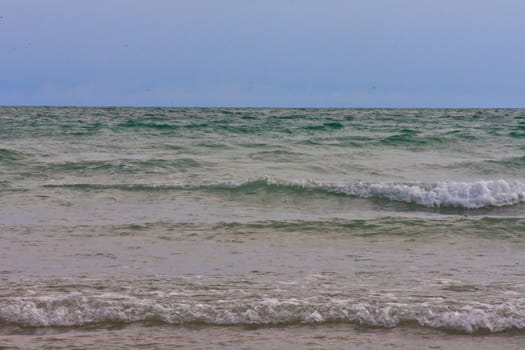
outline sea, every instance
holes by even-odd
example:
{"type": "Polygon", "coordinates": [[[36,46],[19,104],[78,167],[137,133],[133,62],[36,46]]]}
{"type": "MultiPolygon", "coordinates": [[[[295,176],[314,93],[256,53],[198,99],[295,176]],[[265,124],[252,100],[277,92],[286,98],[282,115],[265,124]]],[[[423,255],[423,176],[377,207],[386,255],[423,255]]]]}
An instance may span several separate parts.
{"type": "Polygon", "coordinates": [[[0,107],[0,349],[525,349],[525,109],[332,109],[0,107]]]}

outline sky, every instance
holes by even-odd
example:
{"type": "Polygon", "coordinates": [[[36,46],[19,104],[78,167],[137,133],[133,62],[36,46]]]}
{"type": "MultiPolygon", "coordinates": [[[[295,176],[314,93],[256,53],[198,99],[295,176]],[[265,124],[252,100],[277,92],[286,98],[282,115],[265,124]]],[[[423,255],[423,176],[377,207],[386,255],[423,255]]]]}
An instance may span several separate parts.
{"type": "Polygon", "coordinates": [[[199,0],[0,0],[0,105],[158,106],[303,107],[525,107],[525,0],[515,0],[199,0]]]}

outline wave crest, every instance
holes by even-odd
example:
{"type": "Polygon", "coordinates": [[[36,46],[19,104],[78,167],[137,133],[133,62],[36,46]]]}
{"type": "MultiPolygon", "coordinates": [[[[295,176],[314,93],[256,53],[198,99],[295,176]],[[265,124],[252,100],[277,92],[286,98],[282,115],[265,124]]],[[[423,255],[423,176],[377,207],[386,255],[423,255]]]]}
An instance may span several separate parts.
{"type": "Polygon", "coordinates": [[[236,301],[228,301],[202,303],[165,301],[139,298],[124,295],[114,296],[104,295],[92,296],[71,295],[60,297],[13,298],[0,302],[0,318],[4,323],[15,324],[26,327],[52,327],[79,326],[91,324],[112,322],[121,323],[144,322],[158,322],[172,324],[186,324],[197,323],[211,325],[278,325],[331,323],[336,322],[358,324],[364,326],[392,328],[407,322],[430,328],[447,329],[469,333],[481,331],[497,332],[514,329],[525,330],[525,307],[508,302],[496,305],[479,303],[461,304],[456,305],[443,302],[423,302],[410,304],[393,302],[358,302],[351,300],[330,299],[323,303],[307,300],[269,298],[243,303],[236,301]]]}
{"type": "Polygon", "coordinates": [[[491,206],[497,207],[517,204],[521,202],[525,202],[525,184],[516,181],[494,180],[488,181],[466,182],[440,182],[431,184],[417,183],[410,184],[396,183],[358,183],[346,185],[336,185],[332,187],[334,191],[363,198],[376,197],[385,198],[389,200],[409,203],[413,203],[427,207],[435,207],[448,206],[475,209],[491,206]]]}
{"type": "Polygon", "coordinates": [[[145,183],[123,184],[93,184],[85,183],[63,184],[48,184],[43,186],[53,188],[57,187],[88,191],[92,190],[153,191],[176,191],[180,190],[191,191],[221,191],[252,194],[256,192],[293,193],[299,195],[310,192],[329,194],[344,195],[361,198],[380,198],[395,202],[401,202],[428,207],[455,207],[469,209],[478,209],[486,207],[498,207],[514,205],[525,202],[525,183],[518,181],[496,180],[482,180],[474,182],[399,183],[391,182],[383,182],[373,183],[367,182],[329,183],[307,180],[286,181],[268,177],[241,182],[230,182],[195,185],[183,184],[157,184],[145,183]]]}
{"type": "Polygon", "coordinates": [[[474,182],[454,182],[420,183],[405,183],[383,182],[376,183],[362,182],[338,183],[325,183],[306,180],[302,181],[282,181],[270,178],[242,183],[237,186],[238,188],[259,187],[263,186],[270,187],[285,187],[300,189],[319,190],[362,198],[381,198],[393,201],[418,204],[427,207],[457,207],[471,209],[477,209],[490,206],[497,207],[519,204],[525,201],[525,184],[518,181],[494,180],[482,180],[474,182]]]}

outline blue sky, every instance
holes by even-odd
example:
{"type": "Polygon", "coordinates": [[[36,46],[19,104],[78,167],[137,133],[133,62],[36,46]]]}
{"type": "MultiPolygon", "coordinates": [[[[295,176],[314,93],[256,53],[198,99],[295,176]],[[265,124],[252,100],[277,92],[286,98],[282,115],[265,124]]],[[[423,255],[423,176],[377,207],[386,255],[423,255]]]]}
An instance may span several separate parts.
{"type": "Polygon", "coordinates": [[[482,0],[302,0],[148,0],[0,0],[0,105],[79,105],[200,106],[349,107],[525,107],[525,0],[486,1],[482,0]]]}

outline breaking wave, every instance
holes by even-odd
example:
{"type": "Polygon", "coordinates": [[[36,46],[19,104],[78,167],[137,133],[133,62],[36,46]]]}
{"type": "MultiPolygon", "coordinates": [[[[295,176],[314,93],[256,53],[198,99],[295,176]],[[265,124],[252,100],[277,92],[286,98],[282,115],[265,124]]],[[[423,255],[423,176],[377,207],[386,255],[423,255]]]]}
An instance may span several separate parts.
{"type": "Polygon", "coordinates": [[[308,180],[286,181],[268,177],[244,182],[230,182],[198,185],[172,184],[92,184],[79,183],[71,184],[49,184],[44,187],[60,187],[81,190],[103,190],[112,189],[130,191],[156,191],[177,190],[200,191],[225,191],[252,194],[258,192],[291,193],[300,194],[310,192],[318,192],[327,194],[346,195],[361,198],[379,198],[391,201],[409,203],[431,208],[436,207],[454,207],[470,209],[477,209],[487,207],[498,207],[514,205],[525,202],[525,183],[518,181],[494,180],[483,180],[472,182],[401,183],[391,182],[382,182],[374,183],[368,182],[326,183],[308,180]]]}
{"type": "Polygon", "coordinates": [[[475,209],[492,206],[499,207],[525,202],[525,184],[517,181],[491,180],[487,181],[467,182],[441,182],[429,184],[419,183],[357,183],[346,185],[333,185],[333,191],[364,198],[379,197],[394,201],[413,203],[427,207],[435,207],[448,206],[475,209]]]}
{"type": "Polygon", "coordinates": [[[222,300],[199,302],[185,300],[178,302],[173,298],[166,300],[144,299],[122,294],[105,294],[85,296],[77,293],[61,296],[6,298],[0,300],[0,320],[5,324],[14,324],[25,327],[67,327],[106,323],[158,322],[172,324],[201,324],[221,326],[232,325],[261,325],[316,324],[339,322],[357,324],[363,326],[392,328],[402,324],[410,323],[429,328],[446,329],[468,333],[479,332],[496,332],[525,329],[525,305],[516,300],[495,305],[476,302],[461,304],[443,300],[426,302],[406,303],[388,301],[366,302],[347,299],[329,299],[324,302],[318,300],[265,298],[243,302],[232,300],[222,300]]]}

